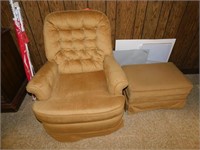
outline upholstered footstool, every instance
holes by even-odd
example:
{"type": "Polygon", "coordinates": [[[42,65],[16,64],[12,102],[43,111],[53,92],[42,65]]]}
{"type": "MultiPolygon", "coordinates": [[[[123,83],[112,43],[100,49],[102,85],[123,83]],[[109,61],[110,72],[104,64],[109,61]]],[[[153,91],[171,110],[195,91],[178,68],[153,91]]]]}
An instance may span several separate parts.
{"type": "Polygon", "coordinates": [[[129,85],[125,92],[127,99],[127,107],[128,111],[133,113],[148,110],[165,108],[169,109],[170,108],[181,108],[185,105],[186,99],[193,86],[190,82],[179,70],[173,63],[158,63],[156,64],[149,64],[131,65],[123,66],[123,69],[128,79],[129,85]]]}

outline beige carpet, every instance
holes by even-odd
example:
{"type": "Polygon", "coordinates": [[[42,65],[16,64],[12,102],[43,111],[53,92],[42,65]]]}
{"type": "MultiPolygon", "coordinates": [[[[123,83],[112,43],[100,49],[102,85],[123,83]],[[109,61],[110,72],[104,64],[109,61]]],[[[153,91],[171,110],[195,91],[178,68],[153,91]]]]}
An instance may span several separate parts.
{"type": "Polygon", "coordinates": [[[189,75],[188,78],[194,83],[194,87],[191,93],[188,98],[187,104],[183,109],[175,110],[160,110],[148,111],[132,115],[124,114],[124,119],[125,123],[124,127],[116,132],[106,136],[91,138],[72,143],[64,143],[58,142],[53,139],[47,135],[42,126],[36,119],[33,114],[31,107],[34,102],[32,101],[30,96],[27,95],[20,109],[17,113],[1,113],[1,148],[4,149],[73,149],[101,149],[99,150],[108,149],[169,149],[199,149],[199,86],[198,79],[199,75],[189,75]]]}

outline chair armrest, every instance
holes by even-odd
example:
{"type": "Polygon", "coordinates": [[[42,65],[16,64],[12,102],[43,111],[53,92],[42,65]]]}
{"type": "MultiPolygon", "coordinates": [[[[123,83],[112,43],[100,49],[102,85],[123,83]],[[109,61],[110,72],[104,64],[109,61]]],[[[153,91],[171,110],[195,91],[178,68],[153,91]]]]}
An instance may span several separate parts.
{"type": "Polygon", "coordinates": [[[126,76],[121,67],[115,60],[113,57],[114,56],[105,56],[104,63],[104,71],[105,73],[108,86],[108,89],[111,94],[117,95],[122,94],[122,90],[128,86],[128,82],[126,76]]]}
{"type": "Polygon", "coordinates": [[[56,77],[58,73],[57,64],[55,62],[51,62],[47,61],[42,67],[29,82],[26,88],[28,92],[29,92],[35,95],[38,100],[45,100],[49,98],[52,91],[52,88],[54,84],[56,77]]]}

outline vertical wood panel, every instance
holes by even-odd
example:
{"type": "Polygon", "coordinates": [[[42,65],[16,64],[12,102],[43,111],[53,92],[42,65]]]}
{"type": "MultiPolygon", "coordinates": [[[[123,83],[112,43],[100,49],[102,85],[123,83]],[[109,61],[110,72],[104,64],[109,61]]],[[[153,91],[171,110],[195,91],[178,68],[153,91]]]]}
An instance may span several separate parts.
{"type": "Polygon", "coordinates": [[[1,2],[1,23],[2,27],[6,28],[10,28],[11,29],[10,32],[13,38],[15,44],[17,45],[17,41],[15,37],[16,37],[14,27],[12,17],[13,19],[13,15],[11,9],[9,5],[9,2],[8,1],[5,1],[1,2]]]}
{"type": "Polygon", "coordinates": [[[37,1],[40,13],[42,20],[44,21],[45,18],[50,12],[49,6],[47,1],[37,1]]]}
{"type": "Polygon", "coordinates": [[[65,10],[74,10],[75,8],[75,1],[71,1],[67,0],[69,1],[64,1],[65,10]]]}
{"type": "Polygon", "coordinates": [[[4,27],[8,27],[13,29],[13,25],[11,24],[10,20],[12,20],[11,8],[10,10],[9,6],[9,3],[5,1],[4,1],[2,2],[1,3],[1,26],[4,27]]]}
{"type": "Polygon", "coordinates": [[[60,0],[50,0],[52,1],[48,1],[49,7],[51,12],[58,11],[66,10],[65,9],[64,2],[60,0]]]}
{"type": "Polygon", "coordinates": [[[116,27],[116,39],[131,39],[132,37],[133,30],[135,17],[136,10],[136,6],[137,2],[131,1],[117,1],[117,10],[116,27]]]}
{"type": "Polygon", "coordinates": [[[192,44],[188,52],[187,57],[182,65],[183,68],[186,69],[195,69],[199,68],[199,29],[196,33],[195,37],[192,42],[192,44]]]}
{"type": "Polygon", "coordinates": [[[75,1],[75,7],[77,10],[81,10],[87,8],[88,6],[87,4],[87,0],[83,1],[75,1]]]}
{"type": "Polygon", "coordinates": [[[143,26],[146,12],[147,1],[138,1],[136,15],[135,23],[133,31],[133,38],[135,39],[139,39],[141,38],[143,26]]]}
{"type": "Polygon", "coordinates": [[[164,34],[166,25],[169,17],[170,12],[172,7],[172,3],[174,2],[170,1],[164,1],[162,6],[159,19],[155,35],[155,38],[162,38],[164,34]]]}
{"type": "Polygon", "coordinates": [[[44,51],[43,34],[43,23],[39,13],[39,9],[36,2],[34,1],[22,1],[22,4],[24,9],[26,13],[27,18],[29,19],[29,23],[34,37],[35,39],[37,48],[41,58],[41,60],[44,64],[46,62],[45,51],[44,51]],[[33,8],[35,9],[32,9],[33,8]]]}
{"type": "Polygon", "coordinates": [[[88,0],[88,7],[95,10],[98,10],[105,13],[105,0],[88,0]]]}
{"type": "Polygon", "coordinates": [[[198,2],[189,2],[186,10],[183,17],[178,30],[176,38],[178,39],[175,44],[174,49],[170,58],[171,61],[176,62],[174,63],[180,67],[184,67],[182,65],[184,61],[184,60],[187,56],[189,50],[195,35],[198,29],[199,24],[198,9],[198,2]]]}
{"type": "Polygon", "coordinates": [[[115,28],[116,30],[115,26],[116,14],[116,1],[107,1],[106,3],[106,7],[107,9],[106,10],[108,18],[110,22],[111,27],[112,41],[113,49],[115,46],[115,28]]]}
{"type": "Polygon", "coordinates": [[[164,36],[164,38],[174,38],[176,35],[180,22],[185,11],[186,5],[187,7],[187,2],[185,1],[174,1],[173,4],[172,8],[167,24],[164,36]]]}
{"type": "Polygon", "coordinates": [[[162,2],[160,1],[149,1],[148,3],[146,15],[144,26],[142,37],[143,38],[154,38],[156,29],[157,27],[159,16],[162,4],[162,2]]]}

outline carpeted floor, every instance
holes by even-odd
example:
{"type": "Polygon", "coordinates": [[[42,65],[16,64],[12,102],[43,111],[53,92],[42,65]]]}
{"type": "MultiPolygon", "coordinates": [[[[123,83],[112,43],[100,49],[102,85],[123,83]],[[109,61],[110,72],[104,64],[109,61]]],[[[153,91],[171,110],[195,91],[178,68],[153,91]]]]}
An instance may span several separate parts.
{"type": "Polygon", "coordinates": [[[58,142],[51,138],[44,130],[42,126],[36,119],[31,109],[31,107],[34,102],[32,101],[30,96],[26,96],[22,105],[17,113],[1,113],[1,148],[4,149],[73,149],[101,149],[99,150],[108,149],[176,149],[199,149],[199,141],[200,143],[199,136],[199,78],[198,80],[199,75],[188,75],[187,77],[194,83],[194,87],[190,94],[186,105],[183,109],[165,110],[160,110],[148,111],[140,113],[129,115],[126,112],[124,115],[124,127],[116,132],[106,136],[91,138],[72,143],[64,143],[58,142]]]}

